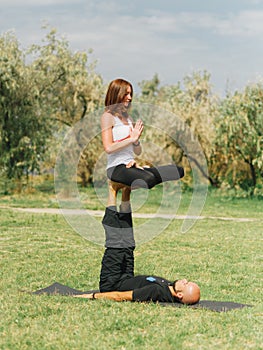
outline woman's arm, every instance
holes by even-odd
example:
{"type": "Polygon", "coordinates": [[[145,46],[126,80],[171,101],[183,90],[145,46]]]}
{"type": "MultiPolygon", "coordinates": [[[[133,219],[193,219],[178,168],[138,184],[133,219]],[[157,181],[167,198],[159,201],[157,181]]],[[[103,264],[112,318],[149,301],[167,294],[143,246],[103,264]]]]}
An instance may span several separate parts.
{"type": "Polygon", "coordinates": [[[109,113],[105,112],[102,116],[101,121],[102,136],[102,140],[105,152],[109,154],[118,151],[127,146],[135,142],[137,140],[134,138],[128,138],[119,142],[115,142],[113,141],[112,128],[114,125],[114,117],[109,113]]]}
{"type": "Polygon", "coordinates": [[[112,291],[114,292],[109,292],[97,293],[85,294],[75,295],[73,296],[79,298],[94,299],[105,299],[117,301],[132,301],[133,293],[133,291],[124,291],[126,292],[112,291]]]}
{"type": "MultiPolygon", "coordinates": [[[[114,125],[114,117],[109,113],[105,112],[102,116],[101,118],[102,140],[105,152],[109,154],[120,150],[126,147],[131,144],[138,143],[138,141],[143,129],[143,125],[141,121],[137,121],[136,125],[135,126],[131,131],[130,133],[130,137],[126,139],[119,142],[113,142],[112,128],[114,125]]],[[[134,151],[137,156],[141,153],[141,147],[135,146],[134,147],[134,151]]]]}

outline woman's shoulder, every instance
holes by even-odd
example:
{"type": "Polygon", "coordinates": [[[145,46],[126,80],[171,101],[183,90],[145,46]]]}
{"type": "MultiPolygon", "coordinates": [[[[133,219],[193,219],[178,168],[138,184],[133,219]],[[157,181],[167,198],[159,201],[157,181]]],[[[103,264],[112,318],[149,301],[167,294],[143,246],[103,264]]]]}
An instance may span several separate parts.
{"type": "Polygon", "coordinates": [[[113,114],[108,111],[104,111],[102,115],[102,118],[109,118],[113,119],[114,118],[113,114]]]}
{"type": "Polygon", "coordinates": [[[113,125],[114,123],[114,116],[109,112],[105,111],[102,115],[101,117],[101,121],[102,123],[106,123],[109,124],[109,123],[113,125]]]}

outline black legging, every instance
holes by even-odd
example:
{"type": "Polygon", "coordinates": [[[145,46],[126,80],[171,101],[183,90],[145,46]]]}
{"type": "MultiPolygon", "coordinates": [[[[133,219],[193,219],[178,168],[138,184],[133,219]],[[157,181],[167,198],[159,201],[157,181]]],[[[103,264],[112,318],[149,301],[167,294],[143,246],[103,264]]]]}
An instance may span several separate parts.
{"type": "Polygon", "coordinates": [[[134,166],[130,168],[126,168],[125,164],[121,164],[117,166],[109,168],[107,171],[107,175],[110,180],[124,184],[128,186],[131,186],[150,189],[156,185],[166,181],[177,180],[184,176],[184,168],[174,165],[169,165],[154,167],[137,168],[134,166]]]}

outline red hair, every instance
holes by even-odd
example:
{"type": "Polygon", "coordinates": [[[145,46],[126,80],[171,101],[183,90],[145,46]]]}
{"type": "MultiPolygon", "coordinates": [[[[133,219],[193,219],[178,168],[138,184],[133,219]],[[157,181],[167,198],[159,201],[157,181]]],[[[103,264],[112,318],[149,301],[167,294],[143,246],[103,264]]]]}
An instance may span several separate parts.
{"type": "Polygon", "coordinates": [[[132,84],[125,80],[120,78],[114,80],[110,83],[106,94],[105,101],[105,107],[110,106],[115,104],[122,103],[125,96],[127,92],[127,88],[130,87],[131,89],[131,96],[133,96],[133,89],[132,84]]]}

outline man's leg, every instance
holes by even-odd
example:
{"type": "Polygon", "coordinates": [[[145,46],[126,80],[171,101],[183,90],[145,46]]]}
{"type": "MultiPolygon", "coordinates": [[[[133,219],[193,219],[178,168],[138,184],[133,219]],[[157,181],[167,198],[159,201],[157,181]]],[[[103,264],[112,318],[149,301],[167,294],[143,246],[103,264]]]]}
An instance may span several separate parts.
{"type": "Polygon", "coordinates": [[[99,288],[101,292],[104,292],[116,290],[118,284],[122,276],[122,268],[125,254],[123,248],[106,248],[103,256],[101,269],[100,276],[99,288]]]}
{"type": "Polygon", "coordinates": [[[133,256],[133,252],[135,245],[131,212],[125,213],[120,213],[116,211],[116,207],[111,207],[106,209],[102,223],[105,231],[106,239],[106,247],[102,262],[100,277],[100,291],[110,291],[118,289],[118,284],[120,281],[133,276],[134,263],[133,256]]]}
{"type": "Polygon", "coordinates": [[[102,222],[105,232],[106,239],[105,242],[105,248],[128,248],[135,247],[134,233],[133,230],[132,216],[131,212],[124,213],[120,212],[121,213],[117,212],[116,207],[107,207],[102,222]]]}
{"type": "Polygon", "coordinates": [[[103,256],[100,277],[100,284],[99,288],[101,292],[117,290],[128,290],[126,289],[120,289],[120,285],[127,280],[133,278],[134,274],[134,253],[133,255],[134,248],[106,248],[103,256]]]}

